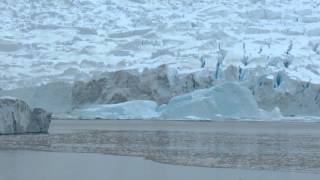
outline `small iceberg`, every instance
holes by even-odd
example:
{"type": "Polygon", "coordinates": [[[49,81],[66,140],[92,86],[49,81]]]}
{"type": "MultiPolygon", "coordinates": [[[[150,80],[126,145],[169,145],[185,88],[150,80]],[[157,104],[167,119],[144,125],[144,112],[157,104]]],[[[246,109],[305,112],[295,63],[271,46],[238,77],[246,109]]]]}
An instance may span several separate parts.
{"type": "Polygon", "coordinates": [[[99,118],[108,119],[147,119],[159,117],[159,113],[156,111],[157,107],[158,106],[156,102],[152,101],[140,100],[133,100],[135,101],[130,101],[122,103],[114,104],[92,105],[88,106],[84,108],[74,110],[71,114],[72,117],[75,117],[83,119],[95,119],[99,118]]]}

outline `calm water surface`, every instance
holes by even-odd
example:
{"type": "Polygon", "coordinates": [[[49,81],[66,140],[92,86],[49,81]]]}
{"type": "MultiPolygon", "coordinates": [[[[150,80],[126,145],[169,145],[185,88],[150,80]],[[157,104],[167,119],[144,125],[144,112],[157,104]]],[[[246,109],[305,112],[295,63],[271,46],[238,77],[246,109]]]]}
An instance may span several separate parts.
{"type": "Polygon", "coordinates": [[[177,122],[155,121],[53,121],[49,134],[40,134],[5,136],[0,136],[0,180],[134,180],[279,180],[320,180],[320,123],[259,122],[177,122]]]}
{"type": "Polygon", "coordinates": [[[78,180],[215,180],[272,180],[276,179],[283,180],[305,180],[309,179],[320,180],[320,174],[312,174],[288,172],[258,171],[210,168],[179,166],[163,164],[137,157],[115,156],[96,154],[43,152],[29,151],[0,151],[0,180],[69,180],[73,179],[78,180]]]}

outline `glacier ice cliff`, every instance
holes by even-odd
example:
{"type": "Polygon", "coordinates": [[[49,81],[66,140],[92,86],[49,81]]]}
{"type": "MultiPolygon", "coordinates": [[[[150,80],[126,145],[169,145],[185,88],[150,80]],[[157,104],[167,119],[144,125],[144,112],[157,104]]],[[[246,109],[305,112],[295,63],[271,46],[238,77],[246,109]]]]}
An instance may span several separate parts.
{"type": "Polygon", "coordinates": [[[142,73],[137,70],[123,70],[104,73],[100,78],[85,82],[82,81],[76,82],[72,89],[72,103],[74,107],[80,107],[83,105],[95,103],[102,104],[108,104],[119,103],[134,100],[151,100],[161,104],[167,103],[172,97],[197,89],[210,87],[213,81],[210,72],[195,72],[177,76],[177,70],[170,68],[166,65],[162,65],[152,69],[144,69],[142,73]]]}
{"type": "MultiPolygon", "coordinates": [[[[149,100],[157,102],[159,105],[170,103],[170,99],[193,91],[199,89],[213,87],[224,82],[234,82],[239,83],[240,87],[233,87],[242,89],[242,86],[246,88],[260,108],[266,111],[271,111],[278,108],[284,116],[320,116],[320,84],[317,84],[296,78],[284,70],[271,72],[264,68],[259,67],[251,68],[246,68],[233,66],[229,66],[221,70],[216,79],[214,70],[204,69],[186,73],[179,73],[177,70],[166,65],[163,65],[153,69],[146,69],[141,72],[137,70],[124,70],[105,73],[97,78],[87,82],[76,82],[72,89],[72,104],[75,109],[90,104],[111,104],[137,100],[149,100]]],[[[234,97],[234,102],[242,98],[240,97],[234,97]]],[[[215,106],[224,106],[221,102],[215,106]]],[[[244,106],[249,101],[242,101],[244,106]]],[[[202,94],[200,93],[198,99],[200,99],[202,94]]],[[[246,112],[250,115],[250,111],[246,112]]]]}
{"type": "MultiPolygon", "coordinates": [[[[229,66],[221,68],[218,73],[214,70],[205,68],[194,71],[182,72],[168,65],[162,65],[155,68],[147,68],[142,70],[134,69],[130,69],[108,72],[103,73],[88,81],[79,81],[72,84],[61,82],[50,83],[45,85],[34,87],[0,91],[0,95],[13,96],[23,100],[32,106],[42,107],[51,111],[56,115],[72,113],[70,114],[85,118],[93,118],[98,117],[122,119],[125,118],[150,118],[157,117],[157,113],[162,112],[162,118],[171,116],[177,119],[179,113],[187,112],[182,109],[189,109],[189,112],[196,111],[198,105],[210,107],[210,112],[203,107],[202,111],[207,111],[200,117],[207,118],[214,118],[218,116],[263,117],[264,112],[269,112],[274,111],[276,117],[280,113],[284,116],[320,116],[320,84],[313,83],[296,77],[285,70],[273,71],[260,67],[253,68],[237,66],[229,66]],[[236,108],[240,106],[237,102],[242,102],[240,112],[235,113],[222,111],[225,105],[225,101],[236,108]],[[172,113],[169,107],[165,112],[162,108],[166,106],[179,109],[176,117],[172,113]],[[219,94],[215,88],[221,88],[222,84],[229,84],[222,87],[231,87],[223,90],[225,94],[219,94]],[[129,108],[133,107],[140,106],[138,113],[129,108]],[[186,96],[190,96],[190,100],[186,101],[182,98],[186,96]],[[216,96],[226,97],[224,102],[216,96]],[[197,98],[192,97],[192,92],[197,93],[197,98]],[[204,93],[199,92],[209,91],[210,96],[204,93]],[[247,111],[243,109],[248,106],[247,111]],[[145,114],[142,113],[145,108],[145,114]],[[201,88],[203,91],[198,92],[201,88]],[[178,102],[181,103],[178,107],[178,102]]],[[[185,118],[192,114],[181,114],[181,118],[185,118]]],[[[200,116],[200,111],[194,113],[200,116]]]]}
{"type": "Polygon", "coordinates": [[[320,116],[320,84],[316,84],[309,82],[301,81],[294,79],[290,77],[285,72],[281,71],[268,76],[264,75],[258,78],[255,85],[251,84],[249,87],[254,95],[256,100],[260,107],[266,110],[270,110],[275,107],[278,107],[284,115],[289,116],[294,116],[298,115],[303,116],[320,116]]]}
{"type": "Polygon", "coordinates": [[[207,120],[221,118],[248,118],[252,119],[259,118],[270,118],[279,117],[282,115],[275,111],[271,112],[267,112],[259,108],[259,107],[249,89],[242,85],[236,82],[225,82],[227,83],[222,83],[210,88],[201,89],[185,94],[173,97],[168,104],[164,104],[159,106],[156,102],[147,100],[136,100],[114,104],[89,105],[75,110],[70,115],[77,118],[92,119],[100,118],[105,119],[166,119],[175,120],[196,119],[207,120]]]}
{"type": "Polygon", "coordinates": [[[9,97],[0,97],[0,134],[9,134],[32,133],[44,133],[48,132],[48,130],[50,123],[51,114],[42,109],[38,108],[31,109],[28,104],[21,100],[15,98],[9,97]]]}

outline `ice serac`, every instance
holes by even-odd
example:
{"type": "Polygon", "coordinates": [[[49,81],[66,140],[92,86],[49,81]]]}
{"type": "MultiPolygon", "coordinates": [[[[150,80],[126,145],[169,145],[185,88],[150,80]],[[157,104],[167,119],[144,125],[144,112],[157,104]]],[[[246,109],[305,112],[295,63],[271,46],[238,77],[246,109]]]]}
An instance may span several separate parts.
{"type": "Polygon", "coordinates": [[[243,85],[249,88],[260,108],[269,111],[273,110],[276,108],[278,108],[284,116],[320,116],[320,85],[313,82],[306,81],[295,77],[288,72],[283,70],[271,72],[263,68],[255,67],[257,68],[250,68],[242,69],[238,67],[233,67],[229,66],[223,73],[226,78],[223,80],[232,79],[233,81],[237,81],[243,85]],[[238,80],[229,77],[235,77],[239,76],[238,80]]]}
{"type": "Polygon", "coordinates": [[[137,70],[123,70],[105,73],[100,77],[87,82],[76,82],[72,89],[72,101],[73,107],[77,108],[89,104],[111,104],[124,102],[134,100],[148,100],[155,101],[159,104],[167,103],[172,97],[179,95],[198,89],[209,87],[213,82],[212,78],[208,72],[204,71],[178,75],[177,70],[169,67],[165,65],[158,66],[160,67],[149,69],[144,69],[142,73],[137,70]]]}
{"type": "Polygon", "coordinates": [[[197,90],[193,92],[183,95],[175,97],[166,105],[160,108],[161,116],[166,119],[184,119],[188,118],[207,119],[212,119],[216,117],[220,117],[253,118],[259,118],[264,117],[265,113],[259,107],[251,93],[249,89],[243,86],[238,83],[231,82],[227,82],[213,87],[208,89],[197,90]]]}
{"type": "Polygon", "coordinates": [[[50,123],[51,114],[40,108],[31,109],[28,104],[21,100],[15,98],[9,97],[0,97],[0,134],[10,134],[33,133],[44,133],[48,132],[48,130],[50,123]]]}
{"type": "Polygon", "coordinates": [[[281,111],[283,115],[288,116],[294,116],[298,115],[307,116],[320,116],[320,85],[292,78],[286,72],[281,71],[272,75],[263,75],[256,81],[255,85],[252,84],[251,88],[256,100],[260,107],[266,110],[269,110],[277,106],[281,111]]]}

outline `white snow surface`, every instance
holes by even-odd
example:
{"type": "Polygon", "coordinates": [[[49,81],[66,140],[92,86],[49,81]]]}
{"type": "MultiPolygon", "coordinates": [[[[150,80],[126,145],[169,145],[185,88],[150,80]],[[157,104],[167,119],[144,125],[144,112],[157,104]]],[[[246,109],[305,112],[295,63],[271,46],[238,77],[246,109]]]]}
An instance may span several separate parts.
{"type": "Polygon", "coordinates": [[[182,71],[191,71],[200,68],[200,58],[205,59],[207,68],[214,68],[217,61],[219,45],[226,55],[221,68],[224,68],[231,64],[238,66],[244,66],[243,59],[247,58],[249,63],[246,67],[254,67],[259,66],[266,67],[270,72],[284,69],[290,76],[303,80],[320,83],[320,2],[316,0],[205,0],[198,1],[184,0],[62,0],[51,1],[32,0],[1,0],[0,5],[0,88],[5,89],[43,84],[48,82],[61,80],[65,81],[86,80],[101,72],[122,69],[148,67],[166,63],[177,68],[182,71]],[[284,68],[283,59],[288,59],[291,63],[290,67],[284,68]],[[284,55],[291,45],[290,55],[284,55]]]}

